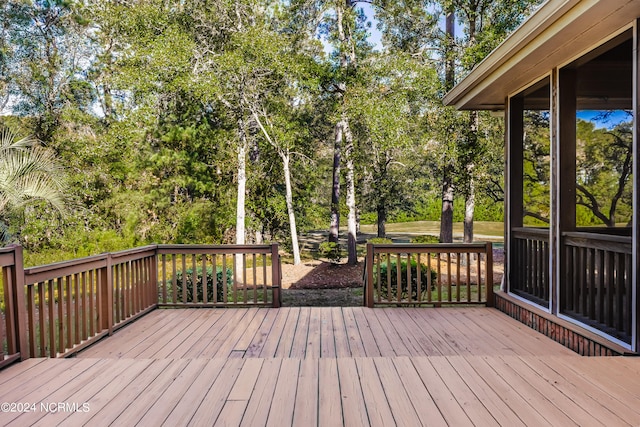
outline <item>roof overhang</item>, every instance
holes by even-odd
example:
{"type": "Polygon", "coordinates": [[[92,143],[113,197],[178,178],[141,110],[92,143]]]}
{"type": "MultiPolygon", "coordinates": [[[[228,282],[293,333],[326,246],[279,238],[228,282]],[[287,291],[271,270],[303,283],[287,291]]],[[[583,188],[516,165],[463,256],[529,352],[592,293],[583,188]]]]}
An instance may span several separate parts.
{"type": "Polygon", "coordinates": [[[465,110],[499,110],[504,108],[506,97],[547,75],[555,68],[568,63],[606,39],[614,36],[631,25],[640,15],[640,0],[549,0],[544,4],[500,45],[478,65],[444,97],[444,103],[465,110]]]}

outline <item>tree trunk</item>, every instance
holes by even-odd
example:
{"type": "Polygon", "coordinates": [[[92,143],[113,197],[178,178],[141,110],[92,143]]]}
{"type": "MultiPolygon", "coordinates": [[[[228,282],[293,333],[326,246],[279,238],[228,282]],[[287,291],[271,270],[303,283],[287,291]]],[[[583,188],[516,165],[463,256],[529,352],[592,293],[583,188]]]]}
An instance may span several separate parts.
{"type": "Polygon", "coordinates": [[[349,125],[348,117],[343,113],[344,132],[345,140],[346,176],[346,183],[347,189],[346,200],[346,204],[349,210],[348,215],[348,239],[347,243],[348,255],[348,264],[353,265],[357,264],[357,232],[356,217],[357,213],[355,195],[355,170],[353,158],[354,145],[353,138],[349,125]]]}
{"type": "Polygon", "coordinates": [[[336,125],[335,130],[335,136],[333,162],[333,175],[331,201],[331,220],[329,234],[329,242],[338,243],[339,234],[340,216],[339,206],[340,196],[340,180],[341,156],[343,133],[343,123],[341,119],[336,125]]]}
{"type": "MultiPolygon", "coordinates": [[[[245,209],[246,187],[246,158],[247,142],[246,135],[244,131],[244,124],[242,118],[238,122],[238,127],[240,139],[238,146],[237,194],[236,219],[236,244],[245,244],[245,220],[246,214],[245,209]]],[[[241,257],[236,257],[235,266],[236,272],[236,281],[239,283],[244,283],[244,268],[241,257]]]]}
{"type": "MultiPolygon", "coordinates": [[[[442,204],[441,219],[440,242],[445,243],[451,243],[453,240],[453,210],[454,188],[453,186],[452,167],[447,164],[444,168],[442,187],[442,204]]],[[[445,86],[447,91],[453,88],[455,81],[455,65],[453,53],[453,47],[455,39],[455,17],[453,7],[446,14],[446,48],[445,57],[446,55],[445,86]]]]}
{"type": "Polygon", "coordinates": [[[290,155],[287,153],[281,153],[281,157],[283,162],[283,166],[286,191],[286,200],[287,210],[289,218],[292,248],[294,259],[294,265],[298,265],[301,263],[299,245],[297,235],[297,230],[292,198],[292,188],[291,184],[289,162],[290,164],[290,155]]]}
{"type": "Polygon", "coordinates": [[[455,83],[455,71],[454,48],[453,50],[455,39],[455,14],[453,8],[446,12],[446,24],[445,22],[446,37],[445,54],[446,58],[445,67],[445,86],[447,91],[451,90],[455,83]]]}
{"type": "Polygon", "coordinates": [[[474,226],[475,193],[475,184],[472,176],[469,183],[468,194],[466,195],[465,206],[464,231],[464,243],[472,243],[474,238],[473,230],[474,226]]]}
{"type": "Polygon", "coordinates": [[[466,166],[467,180],[467,188],[465,202],[464,235],[464,243],[472,243],[474,238],[473,233],[473,228],[475,204],[475,163],[478,147],[478,139],[479,117],[477,111],[469,111],[469,132],[467,137],[469,146],[468,149],[470,153],[468,157],[466,166]]]}
{"type": "Polygon", "coordinates": [[[379,204],[377,207],[377,238],[386,238],[386,230],[387,210],[385,204],[379,204]]]}
{"type": "Polygon", "coordinates": [[[445,167],[445,174],[443,180],[443,184],[441,222],[440,236],[439,238],[441,243],[453,243],[453,204],[454,190],[452,180],[450,167],[445,167]]]}

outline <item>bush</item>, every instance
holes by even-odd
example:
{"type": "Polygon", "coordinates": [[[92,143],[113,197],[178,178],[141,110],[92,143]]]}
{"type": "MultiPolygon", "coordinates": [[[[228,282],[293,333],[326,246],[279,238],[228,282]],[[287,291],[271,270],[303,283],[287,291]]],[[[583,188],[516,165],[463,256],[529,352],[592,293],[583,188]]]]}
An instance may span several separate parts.
{"type": "Polygon", "coordinates": [[[318,252],[321,256],[327,258],[331,262],[336,264],[340,262],[342,257],[341,249],[338,243],[332,242],[324,242],[319,245],[318,252]]]}
{"type": "Polygon", "coordinates": [[[376,244],[391,244],[393,243],[392,239],[388,238],[376,237],[367,240],[367,243],[376,244]]]}
{"type": "MultiPolygon", "coordinates": [[[[216,289],[216,297],[218,302],[223,301],[224,295],[233,283],[233,273],[231,269],[227,268],[226,279],[226,284],[223,283],[223,271],[221,267],[216,267],[216,280],[214,285],[213,276],[213,267],[207,267],[206,284],[208,302],[213,302],[213,290],[216,289]]],[[[186,277],[187,302],[203,301],[202,272],[202,267],[196,268],[197,301],[193,295],[193,271],[191,267],[185,271],[186,277]]],[[[176,274],[176,285],[178,298],[183,298],[183,272],[179,270],[176,274]]]]}
{"type": "Polygon", "coordinates": [[[411,239],[411,243],[418,244],[435,244],[439,243],[439,237],[431,235],[421,235],[415,237],[411,239]]]}
{"type": "MultiPolygon", "coordinates": [[[[383,297],[388,295],[388,268],[392,269],[390,276],[391,282],[391,299],[397,299],[397,291],[398,287],[397,278],[397,262],[392,260],[389,267],[387,261],[380,263],[380,291],[383,297]]],[[[420,292],[423,293],[427,291],[428,281],[427,273],[431,275],[431,290],[435,289],[435,285],[437,278],[437,273],[425,266],[421,264],[420,273],[420,292]]],[[[411,300],[417,300],[418,292],[417,262],[411,259],[411,300]]],[[[402,260],[401,263],[401,298],[404,299],[408,297],[407,268],[407,261],[402,260]]],[[[377,284],[377,275],[378,269],[374,267],[374,284],[377,284]]]]}

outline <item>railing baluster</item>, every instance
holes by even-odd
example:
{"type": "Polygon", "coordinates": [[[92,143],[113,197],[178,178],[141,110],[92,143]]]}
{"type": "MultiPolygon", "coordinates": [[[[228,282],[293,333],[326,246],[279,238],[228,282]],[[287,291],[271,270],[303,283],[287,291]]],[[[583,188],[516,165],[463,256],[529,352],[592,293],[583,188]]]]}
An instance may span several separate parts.
{"type": "Polygon", "coordinates": [[[87,278],[88,272],[83,272],[81,278],[82,276],[82,291],[83,301],[82,324],[82,330],[83,340],[87,340],[89,336],[88,329],[89,302],[88,295],[87,287],[88,283],[88,279],[87,278]]]}
{"type": "Polygon", "coordinates": [[[451,262],[451,253],[447,251],[446,257],[447,255],[447,298],[448,302],[452,302],[452,283],[451,262]]]}
{"type": "MultiPolygon", "coordinates": [[[[477,254],[476,258],[477,266],[477,283],[478,297],[477,301],[481,303],[483,299],[482,284],[482,275],[481,262],[481,258],[480,254],[477,254]]],[[[485,282],[485,286],[488,286],[490,284],[486,283],[485,282]]]]}
{"type": "Polygon", "coordinates": [[[56,330],[55,324],[56,320],[55,315],[55,304],[54,285],[54,281],[51,279],[47,281],[48,305],[48,318],[49,322],[48,326],[49,336],[49,357],[56,357],[56,338],[55,334],[56,330]]]}
{"type": "Polygon", "coordinates": [[[419,251],[417,254],[416,264],[417,268],[416,268],[417,290],[417,302],[420,304],[422,301],[422,290],[423,286],[422,279],[422,273],[421,254],[419,251]]]}
{"type": "MultiPolygon", "coordinates": [[[[248,300],[248,281],[246,277],[246,255],[244,252],[242,255],[242,272],[241,272],[243,291],[243,301],[245,304],[248,300]]],[[[237,304],[237,299],[236,302],[237,304]]]]}
{"type": "Polygon", "coordinates": [[[471,254],[467,252],[466,255],[466,280],[467,296],[466,300],[467,302],[471,302],[472,301],[471,290],[471,254]]]}
{"type": "Polygon", "coordinates": [[[460,302],[461,300],[461,254],[457,252],[456,257],[456,302],[460,302]]]}
{"type": "MultiPolygon", "coordinates": [[[[263,253],[262,257],[263,269],[263,284],[262,282],[263,290],[263,300],[266,304],[268,302],[267,281],[267,255],[263,253]]],[[[273,266],[276,261],[272,259],[271,261],[273,266]]],[[[274,284],[273,281],[274,278],[272,278],[272,285],[274,284]]]]}
{"type": "Polygon", "coordinates": [[[427,253],[426,255],[428,264],[427,285],[427,302],[432,302],[432,289],[434,285],[433,283],[432,274],[432,265],[431,267],[432,254],[428,252],[427,253]]]}
{"type": "MultiPolygon", "coordinates": [[[[192,253],[192,276],[191,274],[193,284],[192,291],[192,302],[196,303],[199,302],[198,297],[198,276],[196,262],[196,255],[192,253]]],[[[206,281],[206,277],[203,276],[202,285],[204,291],[205,286],[204,283],[206,281]]]]}
{"type": "Polygon", "coordinates": [[[222,257],[222,266],[223,288],[223,300],[224,304],[227,304],[228,300],[227,283],[227,256],[223,252],[222,257]]]}
{"type": "Polygon", "coordinates": [[[58,352],[63,353],[66,347],[65,345],[64,316],[64,296],[63,277],[56,278],[57,288],[58,319],[58,352]]]}
{"type": "MultiPolygon", "coordinates": [[[[208,285],[208,276],[206,254],[202,254],[202,275],[203,297],[203,303],[206,304],[209,302],[208,295],[209,286],[208,285]]],[[[213,277],[213,281],[215,282],[215,274],[213,277]]]]}
{"type": "Polygon", "coordinates": [[[89,299],[90,303],[89,322],[89,333],[90,337],[94,337],[96,333],[95,326],[96,316],[95,291],[95,270],[91,269],[88,273],[89,277],[89,299]]]}
{"type": "Polygon", "coordinates": [[[183,303],[187,303],[188,299],[187,292],[188,288],[187,287],[187,281],[186,260],[186,255],[182,253],[181,257],[182,261],[182,301],[183,303]]]}
{"type": "MultiPolygon", "coordinates": [[[[212,294],[213,298],[213,302],[214,304],[218,303],[218,286],[219,286],[217,278],[218,278],[218,273],[217,258],[216,254],[212,254],[212,264],[213,290],[212,294]]],[[[224,281],[221,285],[224,291],[226,284],[224,281]]]]}
{"type": "Polygon", "coordinates": [[[28,321],[29,339],[30,357],[39,357],[36,349],[36,333],[35,310],[34,285],[30,285],[27,287],[28,321]]]}
{"type": "Polygon", "coordinates": [[[161,285],[161,302],[166,304],[167,300],[167,275],[166,254],[162,254],[161,257],[162,280],[161,285]]]}
{"type": "Polygon", "coordinates": [[[257,272],[256,257],[256,253],[252,254],[252,262],[253,284],[253,300],[254,304],[257,304],[258,300],[257,283],[257,272]]]}
{"type": "Polygon", "coordinates": [[[39,342],[39,349],[38,353],[40,357],[45,357],[46,353],[46,336],[45,313],[45,302],[44,283],[42,282],[37,283],[38,291],[37,290],[38,300],[37,306],[38,308],[38,312],[39,342]]]}

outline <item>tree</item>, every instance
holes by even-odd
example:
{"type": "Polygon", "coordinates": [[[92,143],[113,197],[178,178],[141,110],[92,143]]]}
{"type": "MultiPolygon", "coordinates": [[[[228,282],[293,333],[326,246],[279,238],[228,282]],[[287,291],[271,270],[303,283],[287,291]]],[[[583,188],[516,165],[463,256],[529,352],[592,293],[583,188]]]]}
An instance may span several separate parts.
{"type": "Polygon", "coordinates": [[[339,210],[341,163],[345,164],[346,203],[348,210],[347,231],[348,264],[357,264],[356,242],[357,238],[357,226],[355,153],[356,145],[352,128],[352,119],[349,115],[349,104],[352,98],[352,85],[358,78],[359,63],[372,49],[366,41],[365,17],[362,11],[356,7],[359,1],[355,0],[333,0],[327,3],[315,0],[300,0],[292,2],[292,9],[298,25],[308,34],[315,34],[318,29],[326,36],[333,49],[330,59],[333,67],[333,74],[325,86],[335,103],[335,115],[331,209],[331,220],[329,236],[329,242],[337,242],[340,218],[339,210]]]}
{"type": "Polygon", "coordinates": [[[416,118],[421,116],[425,104],[431,102],[438,81],[435,70],[405,53],[392,51],[374,54],[363,64],[361,70],[362,78],[354,88],[354,93],[359,102],[350,104],[350,114],[354,119],[354,132],[361,144],[358,150],[364,183],[364,200],[376,211],[378,237],[386,237],[385,225],[390,212],[397,208],[406,206],[411,198],[415,197],[412,173],[417,168],[415,154],[422,139],[420,123],[416,118]]]}
{"type": "Polygon", "coordinates": [[[10,26],[6,32],[12,46],[11,64],[8,70],[11,75],[11,82],[8,86],[10,95],[14,102],[12,110],[20,114],[32,116],[36,119],[34,129],[36,138],[46,143],[50,143],[56,130],[60,124],[60,117],[65,107],[71,104],[85,108],[89,108],[92,102],[92,92],[83,75],[86,70],[83,66],[91,55],[84,30],[86,22],[80,13],[79,4],[71,0],[34,0],[27,2],[10,2],[8,18],[13,20],[16,25],[10,26]]]}
{"type": "Polygon", "coordinates": [[[524,114],[523,151],[523,200],[524,216],[529,217],[528,221],[532,220],[539,224],[549,224],[550,218],[550,136],[549,115],[547,111],[526,110],[524,114]]]}
{"type": "Polygon", "coordinates": [[[65,194],[66,184],[63,171],[53,151],[42,146],[33,137],[18,137],[16,133],[7,128],[3,128],[0,133],[0,237],[3,242],[7,242],[9,238],[8,225],[8,217],[11,212],[21,208],[27,204],[42,201],[54,207],[58,212],[63,213],[67,210],[66,203],[68,199],[65,194]]]}
{"type": "Polygon", "coordinates": [[[621,219],[626,223],[630,223],[632,214],[632,189],[629,180],[632,172],[633,142],[632,121],[619,123],[612,130],[600,129],[595,129],[595,124],[578,118],[577,127],[577,160],[578,168],[576,180],[577,198],[577,204],[587,208],[595,218],[587,225],[600,222],[609,227],[614,227],[621,219]]]}

